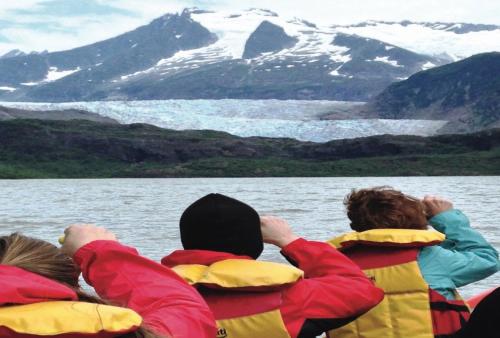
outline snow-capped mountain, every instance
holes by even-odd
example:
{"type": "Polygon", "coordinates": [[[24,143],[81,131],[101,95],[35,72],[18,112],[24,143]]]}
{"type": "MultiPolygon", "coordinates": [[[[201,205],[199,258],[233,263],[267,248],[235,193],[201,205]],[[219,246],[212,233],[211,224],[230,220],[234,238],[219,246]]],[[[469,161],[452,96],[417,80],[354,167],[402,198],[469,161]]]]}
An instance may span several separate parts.
{"type": "Polygon", "coordinates": [[[411,44],[414,26],[441,39],[451,34],[462,37],[469,45],[474,45],[471,34],[498,34],[499,30],[489,26],[473,26],[461,27],[436,24],[390,23],[371,22],[352,26],[320,26],[303,20],[284,18],[268,10],[254,9],[238,12],[214,12],[188,8],[180,14],[167,14],[135,30],[101,42],[67,51],[51,53],[22,55],[0,58],[0,101],[61,101],[242,98],[249,99],[318,99],[358,101],[368,100],[393,82],[405,79],[416,72],[444,64],[461,55],[452,50],[439,50],[411,44]],[[406,34],[407,41],[397,40],[406,34]],[[384,39],[371,36],[385,34],[384,39]],[[395,38],[388,33],[392,27],[395,38]]]}

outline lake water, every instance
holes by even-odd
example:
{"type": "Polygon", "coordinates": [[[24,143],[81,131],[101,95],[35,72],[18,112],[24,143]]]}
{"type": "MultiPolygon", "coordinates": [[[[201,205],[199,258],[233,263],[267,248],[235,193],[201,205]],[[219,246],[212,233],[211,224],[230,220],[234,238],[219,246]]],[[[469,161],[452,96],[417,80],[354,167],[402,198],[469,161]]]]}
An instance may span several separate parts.
{"type": "MultiPolygon", "coordinates": [[[[181,246],[178,231],[178,221],[184,209],[192,202],[210,192],[219,192],[239,199],[253,206],[262,214],[272,214],[286,218],[297,234],[306,238],[323,241],[349,230],[342,202],[349,189],[381,185],[391,185],[407,193],[422,197],[427,194],[436,194],[451,199],[457,207],[468,215],[474,228],[478,230],[500,251],[500,177],[395,177],[391,178],[253,178],[131,179],[75,180],[0,180],[0,234],[6,234],[17,231],[55,243],[68,224],[80,222],[94,223],[107,227],[115,232],[122,242],[137,247],[141,253],[157,260],[167,253],[181,246]]],[[[500,284],[500,273],[482,281],[463,288],[462,293],[468,296],[500,284]]],[[[262,259],[283,261],[276,248],[266,246],[262,259]]]]}

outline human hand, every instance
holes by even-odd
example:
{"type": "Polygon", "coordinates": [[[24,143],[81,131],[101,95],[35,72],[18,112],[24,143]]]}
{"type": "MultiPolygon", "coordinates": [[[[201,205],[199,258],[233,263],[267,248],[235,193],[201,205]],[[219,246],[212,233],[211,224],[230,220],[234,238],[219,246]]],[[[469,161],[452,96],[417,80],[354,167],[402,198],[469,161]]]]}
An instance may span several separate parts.
{"type": "Polygon", "coordinates": [[[280,218],[273,216],[260,216],[261,224],[261,230],[263,238],[264,243],[272,244],[282,248],[292,242],[299,238],[299,237],[294,234],[289,225],[286,221],[280,218]]]}
{"type": "Polygon", "coordinates": [[[452,202],[443,198],[436,196],[426,195],[422,201],[425,211],[427,218],[429,219],[442,212],[449,210],[453,208],[452,202]]]}
{"type": "Polygon", "coordinates": [[[106,240],[117,241],[116,236],[111,232],[102,227],[98,227],[94,225],[90,224],[75,224],[69,226],[65,231],[65,235],[64,242],[61,248],[61,250],[72,257],[80,248],[87,244],[96,240],[106,240]]]}

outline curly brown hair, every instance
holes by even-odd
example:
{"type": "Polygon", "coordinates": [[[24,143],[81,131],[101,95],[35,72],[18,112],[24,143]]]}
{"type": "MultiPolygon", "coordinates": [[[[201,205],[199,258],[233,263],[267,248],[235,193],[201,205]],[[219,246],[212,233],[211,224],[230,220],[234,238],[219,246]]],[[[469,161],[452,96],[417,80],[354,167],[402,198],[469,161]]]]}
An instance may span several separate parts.
{"type": "Polygon", "coordinates": [[[350,225],[352,229],[358,232],[374,229],[392,228],[397,229],[427,229],[427,222],[424,205],[419,199],[405,194],[388,186],[377,187],[357,190],[353,189],[344,199],[348,217],[351,221],[350,225]]]}

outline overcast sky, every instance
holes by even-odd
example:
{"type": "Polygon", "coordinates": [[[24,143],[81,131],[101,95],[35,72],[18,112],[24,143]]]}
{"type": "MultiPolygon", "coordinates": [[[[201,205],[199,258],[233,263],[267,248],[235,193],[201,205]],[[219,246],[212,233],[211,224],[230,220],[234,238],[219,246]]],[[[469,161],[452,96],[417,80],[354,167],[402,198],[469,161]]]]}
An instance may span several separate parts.
{"type": "Polygon", "coordinates": [[[237,10],[255,7],[270,9],[287,18],[299,17],[316,23],[325,25],[355,23],[367,20],[380,20],[399,21],[403,20],[483,23],[500,25],[500,0],[28,0],[0,0],[0,55],[15,48],[25,51],[60,50],[72,48],[105,39],[133,29],[148,22],[157,17],[169,12],[177,12],[186,7],[196,6],[203,9],[224,10],[237,10]]]}

